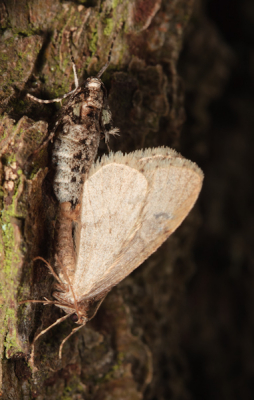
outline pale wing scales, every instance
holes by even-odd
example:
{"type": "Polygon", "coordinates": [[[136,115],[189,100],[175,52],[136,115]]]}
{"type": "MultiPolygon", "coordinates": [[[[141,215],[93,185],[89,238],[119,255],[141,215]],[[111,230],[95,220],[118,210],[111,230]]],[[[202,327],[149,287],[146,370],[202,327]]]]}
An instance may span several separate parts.
{"type": "Polygon", "coordinates": [[[110,268],[107,269],[101,281],[97,280],[87,297],[92,297],[97,295],[108,288],[115,285],[135,269],[161,245],[174,230],[178,227],[194,205],[200,191],[202,185],[203,173],[196,165],[185,159],[171,156],[167,159],[163,156],[161,163],[157,154],[152,158],[146,159],[145,164],[143,157],[137,166],[147,178],[149,186],[144,208],[140,217],[140,227],[133,238],[129,242],[125,244],[125,248],[116,256],[110,268]]]}
{"type": "Polygon", "coordinates": [[[98,282],[102,280],[107,270],[111,267],[127,240],[134,236],[138,227],[137,222],[140,221],[140,214],[142,210],[147,193],[147,181],[144,175],[137,170],[122,164],[111,163],[101,168],[85,182],[82,200],[81,227],[77,263],[73,283],[73,287],[77,300],[83,298],[98,282]]]}

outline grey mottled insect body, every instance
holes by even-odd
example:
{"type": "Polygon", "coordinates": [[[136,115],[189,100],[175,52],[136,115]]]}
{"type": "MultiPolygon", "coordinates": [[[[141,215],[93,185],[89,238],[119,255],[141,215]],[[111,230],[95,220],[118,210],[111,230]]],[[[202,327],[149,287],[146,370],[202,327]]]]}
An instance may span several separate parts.
{"type": "Polygon", "coordinates": [[[102,68],[99,72],[96,77],[90,77],[81,85],[79,85],[75,64],[69,43],[74,75],[75,89],[65,95],[61,98],[50,100],[41,100],[29,94],[27,96],[36,101],[42,103],[47,103],[60,102],[67,97],[67,102],[62,108],[54,128],[49,136],[48,141],[55,136],[52,155],[52,161],[55,172],[53,186],[56,197],[60,203],[70,202],[74,206],[78,203],[85,177],[94,161],[97,154],[100,138],[104,136],[107,144],[108,144],[110,134],[114,135],[118,134],[118,129],[113,127],[111,113],[107,101],[107,95],[105,87],[100,78],[107,68],[110,62],[111,54],[115,37],[112,41],[107,63],[102,68]]]}
{"type": "Polygon", "coordinates": [[[60,202],[71,202],[74,204],[78,202],[85,176],[89,170],[96,156],[101,136],[103,133],[107,140],[109,132],[107,131],[103,121],[103,111],[106,106],[106,91],[102,81],[98,78],[88,78],[84,85],[80,86],[70,97],[67,104],[63,107],[55,128],[56,137],[53,148],[53,165],[55,169],[55,177],[53,186],[56,196],[60,202]]]}

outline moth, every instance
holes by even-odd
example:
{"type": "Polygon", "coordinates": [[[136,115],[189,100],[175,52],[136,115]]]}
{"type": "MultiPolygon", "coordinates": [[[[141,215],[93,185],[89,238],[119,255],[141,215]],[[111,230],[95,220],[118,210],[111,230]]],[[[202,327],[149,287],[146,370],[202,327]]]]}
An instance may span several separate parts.
{"type": "Polygon", "coordinates": [[[71,315],[75,314],[77,326],[62,342],[59,351],[60,359],[63,345],[68,338],[86,324],[93,316],[89,315],[89,308],[95,305],[96,311],[110,290],[135,269],[154,252],[175,230],[185,218],[194,205],[196,201],[202,186],[203,174],[199,167],[170,148],[159,147],[142,151],[137,151],[124,155],[120,152],[103,157],[93,165],[83,186],[80,209],[77,218],[77,227],[74,238],[75,248],[75,263],[66,264],[57,275],[52,267],[46,263],[57,281],[53,295],[56,300],[52,301],[47,299],[40,301],[45,304],[53,304],[63,310],[66,314],[35,337],[32,347],[31,360],[34,356],[34,343],[39,337],[71,315]]]}
{"type": "Polygon", "coordinates": [[[74,74],[75,89],[61,97],[50,100],[41,100],[29,94],[26,95],[33,100],[42,103],[47,103],[61,102],[65,99],[68,99],[66,103],[61,109],[54,127],[47,141],[51,140],[55,136],[52,153],[52,162],[55,173],[53,185],[54,191],[57,198],[60,203],[69,202],[74,206],[79,202],[79,199],[85,177],[96,157],[101,137],[105,137],[105,140],[108,145],[110,135],[118,135],[118,129],[113,127],[111,111],[107,102],[107,92],[103,83],[100,78],[110,64],[112,50],[116,36],[112,40],[107,62],[98,73],[96,77],[89,77],[81,86],[79,83],[75,64],[70,43],[70,33],[68,33],[67,38],[74,74]]]}

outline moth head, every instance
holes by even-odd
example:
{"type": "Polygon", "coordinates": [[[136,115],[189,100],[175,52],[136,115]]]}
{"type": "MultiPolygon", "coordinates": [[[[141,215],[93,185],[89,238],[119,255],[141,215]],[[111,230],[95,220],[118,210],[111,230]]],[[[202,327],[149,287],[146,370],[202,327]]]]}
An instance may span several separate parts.
{"type": "Polygon", "coordinates": [[[83,300],[84,301],[77,302],[75,307],[73,303],[73,312],[75,309],[75,313],[71,315],[71,317],[72,321],[79,325],[84,325],[88,322],[90,318],[88,316],[89,307],[89,303],[88,302],[83,300]]]}
{"type": "Polygon", "coordinates": [[[72,321],[79,325],[84,325],[88,322],[89,318],[87,318],[87,316],[79,312],[79,316],[78,314],[72,314],[70,318],[72,321]]]}
{"type": "Polygon", "coordinates": [[[101,89],[102,85],[102,81],[98,78],[93,77],[86,79],[85,87],[86,87],[90,89],[94,89],[96,90],[101,89]]]}

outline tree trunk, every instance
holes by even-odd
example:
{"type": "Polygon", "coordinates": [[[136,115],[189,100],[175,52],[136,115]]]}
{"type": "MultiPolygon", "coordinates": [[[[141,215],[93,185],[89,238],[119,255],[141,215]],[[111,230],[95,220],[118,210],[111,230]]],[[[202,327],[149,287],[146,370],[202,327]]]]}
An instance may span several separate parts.
{"type": "MultiPolygon", "coordinates": [[[[188,397],[185,382],[187,370],[179,345],[179,311],[183,301],[185,284],[192,272],[191,247],[198,223],[197,210],[193,211],[176,233],[148,260],[108,295],[95,318],[65,343],[62,360],[58,360],[58,350],[62,339],[68,335],[75,324],[68,319],[40,338],[35,346],[35,364],[38,370],[33,376],[28,362],[32,339],[37,334],[63,315],[56,307],[30,303],[18,305],[21,300],[50,298],[53,279],[43,262],[32,260],[39,255],[49,261],[52,255],[57,204],[53,199],[50,166],[51,144],[36,153],[39,147],[47,137],[57,112],[58,106],[33,102],[25,96],[28,92],[39,98],[49,99],[61,96],[73,89],[73,75],[66,35],[71,31],[72,47],[80,81],[95,75],[106,62],[113,37],[117,33],[110,66],[102,78],[107,88],[115,126],[120,129],[121,135],[110,140],[110,148],[114,151],[130,152],[138,149],[166,145],[180,150],[180,131],[184,120],[183,87],[176,68],[185,30],[192,8],[192,1],[147,0],[87,2],[83,5],[72,2],[6,1],[0,4],[2,35],[0,46],[2,83],[1,88],[1,180],[2,184],[1,245],[1,304],[2,392],[3,398],[20,399],[143,399],[183,399],[188,397]]],[[[108,152],[105,144],[101,141],[98,156],[108,152]]],[[[198,145],[193,137],[193,156],[198,145]]]]}

